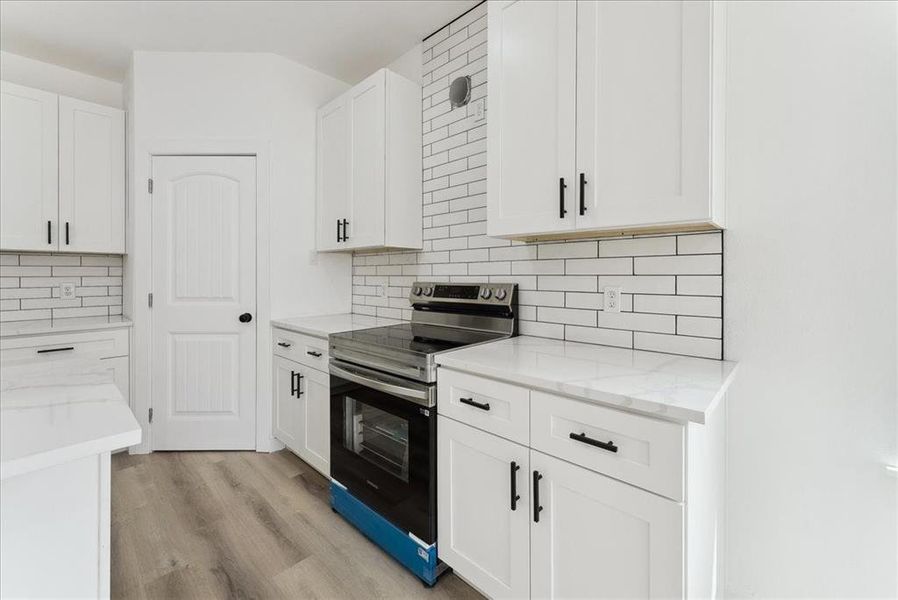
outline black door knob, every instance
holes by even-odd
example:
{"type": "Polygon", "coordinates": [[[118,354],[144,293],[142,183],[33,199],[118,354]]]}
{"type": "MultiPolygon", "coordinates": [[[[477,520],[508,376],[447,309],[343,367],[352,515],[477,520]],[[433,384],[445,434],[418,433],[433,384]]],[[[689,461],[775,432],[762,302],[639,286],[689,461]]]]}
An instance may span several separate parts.
{"type": "Polygon", "coordinates": [[[239,316],[239,321],[242,323],[247,323],[251,321],[253,316],[249,313],[244,313],[239,316]]]}

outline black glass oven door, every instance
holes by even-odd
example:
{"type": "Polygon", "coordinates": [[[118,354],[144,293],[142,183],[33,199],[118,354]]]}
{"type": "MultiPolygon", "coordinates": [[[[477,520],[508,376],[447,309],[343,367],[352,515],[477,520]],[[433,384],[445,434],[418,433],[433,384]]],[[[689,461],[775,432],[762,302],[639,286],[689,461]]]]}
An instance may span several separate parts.
{"type": "MultiPolygon", "coordinates": [[[[427,543],[435,542],[436,464],[436,410],[395,394],[362,384],[357,376],[351,380],[336,374],[341,370],[333,369],[331,376],[331,476],[357,498],[401,529],[410,532],[427,543]]],[[[408,381],[409,386],[429,391],[428,386],[408,381]]]]}

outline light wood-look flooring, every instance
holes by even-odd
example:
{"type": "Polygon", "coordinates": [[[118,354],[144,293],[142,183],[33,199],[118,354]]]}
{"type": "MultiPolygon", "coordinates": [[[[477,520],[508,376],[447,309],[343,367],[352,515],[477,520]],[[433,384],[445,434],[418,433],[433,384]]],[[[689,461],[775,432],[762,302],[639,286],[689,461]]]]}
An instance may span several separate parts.
{"type": "Polygon", "coordinates": [[[161,452],[134,457],[123,453],[113,456],[112,495],[112,597],[165,599],[196,598],[361,598],[482,598],[476,591],[450,572],[429,590],[422,583],[330,509],[327,480],[291,453],[284,451],[272,454],[245,452],[161,452]]]}

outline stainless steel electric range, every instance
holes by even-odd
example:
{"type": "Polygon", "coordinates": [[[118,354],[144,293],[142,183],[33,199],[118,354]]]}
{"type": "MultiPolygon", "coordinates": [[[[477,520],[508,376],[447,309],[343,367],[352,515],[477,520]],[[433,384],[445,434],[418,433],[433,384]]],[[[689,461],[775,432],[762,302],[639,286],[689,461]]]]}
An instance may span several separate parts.
{"type": "Polygon", "coordinates": [[[416,282],[411,289],[412,318],[409,323],[330,335],[331,440],[332,507],[421,578],[427,584],[432,586],[440,572],[436,548],[436,354],[517,335],[517,296],[515,284],[475,284],[416,282]]]}

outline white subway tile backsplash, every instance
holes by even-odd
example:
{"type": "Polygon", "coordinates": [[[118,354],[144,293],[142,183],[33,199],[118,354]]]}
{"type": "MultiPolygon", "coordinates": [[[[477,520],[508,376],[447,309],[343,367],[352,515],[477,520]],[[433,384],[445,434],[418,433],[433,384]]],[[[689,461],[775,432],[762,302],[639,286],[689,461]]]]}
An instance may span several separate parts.
{"type": "Polygon", "coordinates": [[[599,240],[599,257],[635,256],[670,255],[676,254],[676,237],[658,237],[603,240],[599,240]]]}
{"type": "Polygon", "coordinates": [[[714,255],[695,255],[660,257],[639,257],[634,259],[634,274],[664,274],[687,275],[699,275],[703,274],[712,275],[722,274],[722,263],[720,254],[714,255]]]}
{"type": "MultiPolygon", "coordinates": [[[[524,243],[486,236],[486,119],[477,119],[475,99],[488,103],[486,57],[487,39],[485,2],[424,42],[422,57],[424,86],[422,90],[424,243],[422,252],[357,253],[353,261],[353,312],[406,319],[412,316],[407,296],[415,279],[458,282],[517,283],[521,334],[624,347],[720,358],[722,346],[722,233],[675,233],[617,238],[524,243]],[[459,75],[470,75],[473,86],[469,106],[452,109],[447,100],[450,79],[459,75]],[[603,312],[603,288],[621,287],[621,313],[603,312]],[[387,298],[379,298],[376,285],[387,284],[387,298]]],[[[95,308],[89,304],[115,301],[121,294],[118,264],[57,263],[44,254],[44,262],[15,262],[13,266],[53,266],[49,279],[57,275],[56,267],[107,266],[106,278],[119,278],[119,283],[77,288],[81,290],[103,290],[96,300],[73,308],[95,308]]],[[[4,295],[5,290],[35,290],[37,300],[53,298],[49,287],[20,288],[19,279],[42,279],[38,276],[10,275],[0,298],[22,303],[27,296],[4,295]]],[[[71,270],[80,287],[102,275],[71,270]]],[[[119,307],[109,305],[110,314],[119,307]]]]}
{"type": "Polygon", "coordinates": [[[682,255],[691,254],[720,254],[722,251],[722,232],[704,234],[682,235],[678,236],[677,249],[677,253],[682,255]]]}

